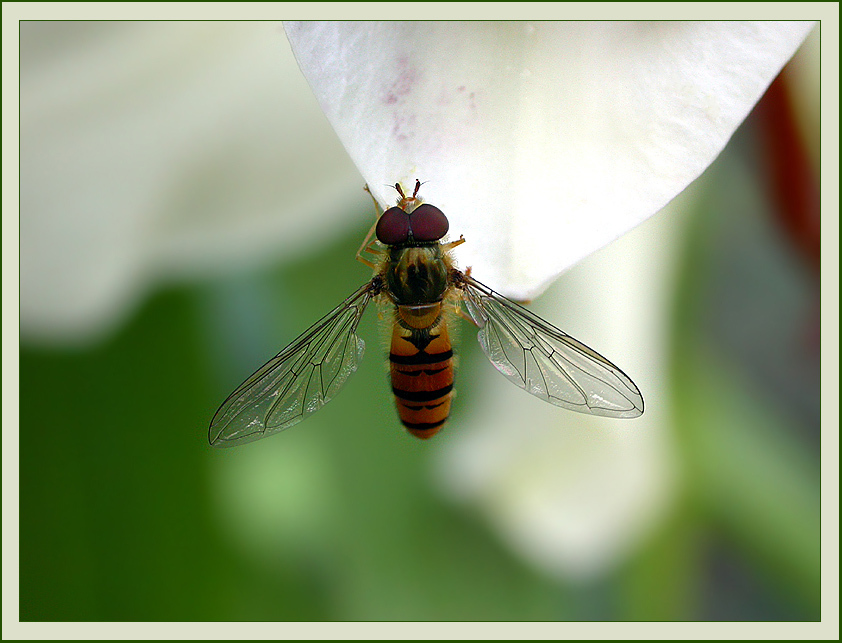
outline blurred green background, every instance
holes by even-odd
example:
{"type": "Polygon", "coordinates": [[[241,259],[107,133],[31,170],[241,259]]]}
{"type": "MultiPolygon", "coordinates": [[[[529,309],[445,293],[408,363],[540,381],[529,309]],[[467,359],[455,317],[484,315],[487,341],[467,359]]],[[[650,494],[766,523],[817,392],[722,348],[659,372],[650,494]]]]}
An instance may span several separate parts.
{"type": "MultiPolygon", "coordinates": [[[[21,621],[346,620],[814,620],[820,619],[820,508],[819,289],[815,159],[784,105],[792,85],[781,84],[781,93],[764,100],[700,181],[680,244],[680,269],[668,311],[670,401],[682,488],[665,518],[634,553],[601,577],[581,582],[540,572],[510,551],[477,511],[444,499],[431,482],[431,453],[446,446],[447,434],[427,443],[409,438],[397,423],[381,357],[376,314],[369,313],[359,329],[369,348],[360,370],[333,404],[284,434],[237,449],[215,450],[207,445],[206,426],[221,400],[250,372],[362,283],[368,273],[352,259],[372,215],[360,209],[359,226],[326,246],[290,261],[155,290],[115,333],[84,349],[48,348],[30,340],[20,344],[20,617],[21,621]],[[775,151],[781,105],[797,147],[775,151]],[[806,154],[798,175],[776,173],[776,158],[794,159],[792,148],[806,154]]],[[[459,394],[450,425],[452,432],[483,403],[480,381],[467,375],[485,360],[467,330],[462,331],[459,394]]]]}

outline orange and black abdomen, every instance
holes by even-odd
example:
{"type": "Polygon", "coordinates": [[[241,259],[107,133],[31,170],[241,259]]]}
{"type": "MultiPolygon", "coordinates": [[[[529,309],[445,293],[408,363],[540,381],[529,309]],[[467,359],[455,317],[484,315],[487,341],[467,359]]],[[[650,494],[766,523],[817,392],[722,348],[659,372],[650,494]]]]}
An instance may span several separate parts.
{"type": "Polygon", "coordinates": [[[393,392],[396,398],[398,414],[402,422],[414,436],[425,439],[435,435],[443,426],[449,414],[454,377],[451,345],[446,322],[440,321],[431,328],[410,330],[395,322],[391,341],[390,368],[393,392]]]}

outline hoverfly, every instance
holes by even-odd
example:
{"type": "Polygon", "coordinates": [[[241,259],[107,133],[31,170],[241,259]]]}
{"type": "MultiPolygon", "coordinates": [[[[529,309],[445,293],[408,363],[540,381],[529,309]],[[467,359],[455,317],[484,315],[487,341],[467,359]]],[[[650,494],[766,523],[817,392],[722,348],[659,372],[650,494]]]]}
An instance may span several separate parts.
{"type": "Polygon", "coordinates": [[[215,447],[236,446],[271,435],[300,422],[332,399],[356,369],[365,347],[355,331],[368,304],[375,299],[386,306],[391,317],[390,375],[399,418],[412,435],[425,439],[440,431],[449,414],[454,380],[453,356],[448,327],[456,313],[477,325],[480,346],[494,366],[513,383],[547,402],[575,411],[616,418],[632,418],[643,414],[643,396],[630,378],[604,357],[526,309],[473,279],[470,268],[463,272],[455,267],[450,252],[466,240],[443,241],[450,224],[441,210],[418,197],[421,182],[417,180],[412,196],[405,196],[400,184],[394,184],[400,199],[381,214],[358,251],[356,258],[374,270],[373,277],[252,375],[225,400],[211,420],[208,442],[215,447]],[[377,256],[377,261],[370,261],[363,252],[377,256]]]}

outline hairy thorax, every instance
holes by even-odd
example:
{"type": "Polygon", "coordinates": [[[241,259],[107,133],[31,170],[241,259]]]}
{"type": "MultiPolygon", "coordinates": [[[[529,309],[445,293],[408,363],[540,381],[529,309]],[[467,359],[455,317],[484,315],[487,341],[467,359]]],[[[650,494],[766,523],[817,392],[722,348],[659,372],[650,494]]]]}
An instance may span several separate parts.
{"type": "Polygon", "coordinates": [[[411,247],[391,247],[384,272],[388,290],[398,306],[417,306],[441,302],[448,285],[449,267],[438,243],[411,247]]]}

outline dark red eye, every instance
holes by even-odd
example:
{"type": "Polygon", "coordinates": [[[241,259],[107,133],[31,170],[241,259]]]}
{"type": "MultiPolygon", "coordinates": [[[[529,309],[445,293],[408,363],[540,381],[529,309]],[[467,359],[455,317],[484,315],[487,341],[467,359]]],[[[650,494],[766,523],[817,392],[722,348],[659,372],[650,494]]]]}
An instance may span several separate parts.
{"type": "Polygon", "coordinates": [[[394,245],[406,242],[408,238],[410,229],[410,223],[409,216],[405,211],[398,207],[391,207],[384,212],[379,219],[376,226],[376,237],[382,243],[388,245],[394,245]]]}
{"type": "Polygon", "coordinates": [[[410,216],[410,221],[413,238],[417,241],[425,242],[436,241],[445,236],[449,228],[449,223],[447,218],[441,210],[436,207],[429,204],[423,204],[414,209],[410,216]]]}

